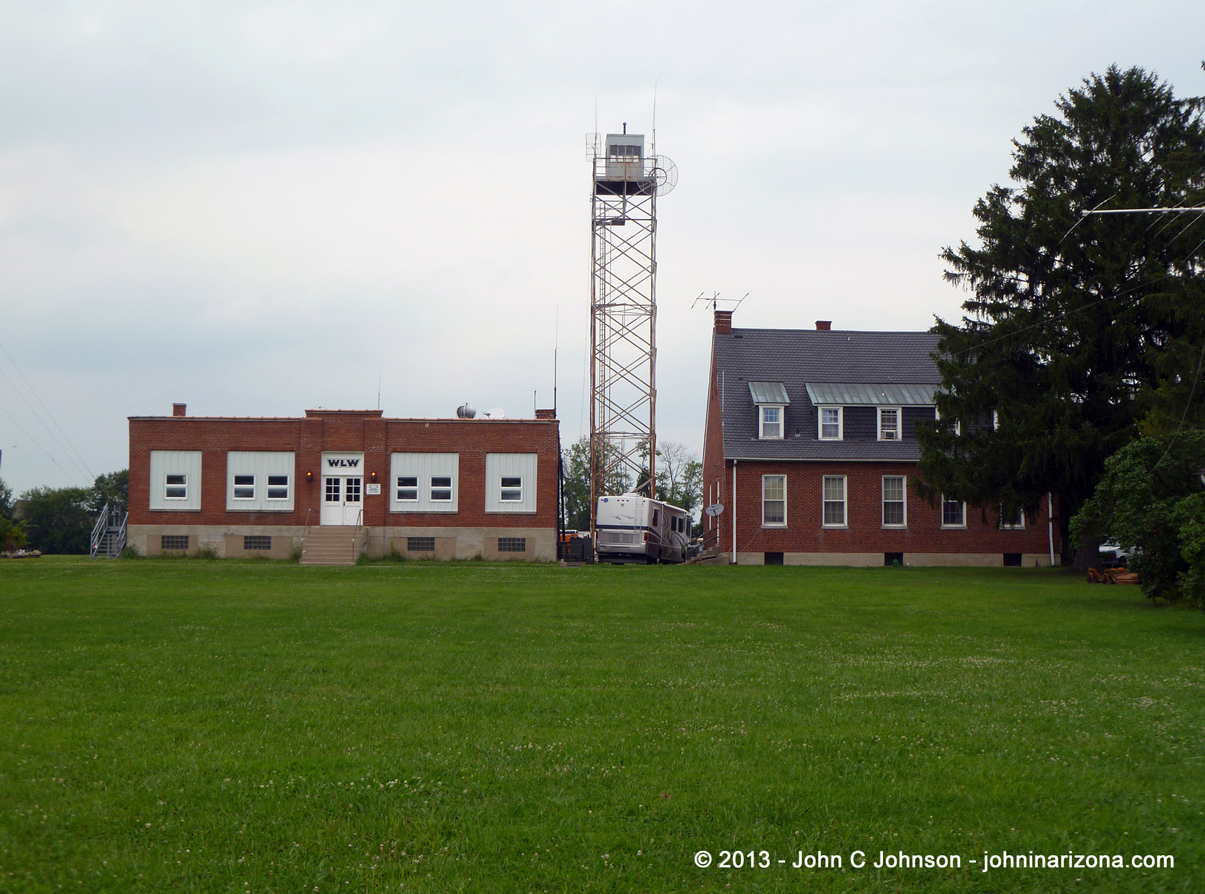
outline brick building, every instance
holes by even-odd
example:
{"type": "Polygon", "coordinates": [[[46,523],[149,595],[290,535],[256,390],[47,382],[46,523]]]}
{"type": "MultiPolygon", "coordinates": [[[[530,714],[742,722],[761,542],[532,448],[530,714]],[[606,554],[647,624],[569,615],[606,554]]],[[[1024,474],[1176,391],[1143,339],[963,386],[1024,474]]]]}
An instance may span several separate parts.
{"type": "Polygon", "coordinates": [[[742,564],[927,565],[1048,565],[1051,560],[1046,505],[1040,517],[1001,519],[999,513],[947,499],[932,507],[912,490],[919,457],[916,422],[935,419],[933,395],[941,380],[932,358],[937,336],[922,332],[861,332],[832,330],[827,322],[817,323],[817,330],[734,329],[731,311],[716,311],[704,446],[704,500],[725,506],[718,518],[705,517],[708,546],[723,560],[742,564]]]}
{"type": "Polygon", "coordinates": [[[303,418],[188,417],[183,404],[175,404],[172,417],[130,417],[130,476],[128,544],[144,555],[212,549],[221,557],[289,557],[325,529],[351,532],[356,550],[379,556],[394,550],[412,557],[556,560],[558,424],[551,411],[537,410],[537,419],[387,419],[381,411],[307,410],[303,418]]]}

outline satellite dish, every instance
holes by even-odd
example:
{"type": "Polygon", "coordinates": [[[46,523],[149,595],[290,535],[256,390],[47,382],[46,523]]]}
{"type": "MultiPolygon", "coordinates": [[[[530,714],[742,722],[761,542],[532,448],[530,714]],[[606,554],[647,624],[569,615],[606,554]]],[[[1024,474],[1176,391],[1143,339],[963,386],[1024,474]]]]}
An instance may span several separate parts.
{"type": "Polygon", "coordinates": [[[505,412],[503,408],[499,407],[494,407],[485,414],[487,418],[498,420],[505,419],[505,412]]]}
{"type": "Polygon", "coordinates": [[[665,155],[651,157],[652,166],[651,173],[656,182],[656,189],[658,197],[667,194],[676,187],[678,180],[678,170],[676,164],[665,155]]]}
{"type": "Polygon", "coordinates": [[[723,505],[717,503],[707,507],[704,511],[708,516],[715,517],[721,515],[724,509],[723,505]]]}

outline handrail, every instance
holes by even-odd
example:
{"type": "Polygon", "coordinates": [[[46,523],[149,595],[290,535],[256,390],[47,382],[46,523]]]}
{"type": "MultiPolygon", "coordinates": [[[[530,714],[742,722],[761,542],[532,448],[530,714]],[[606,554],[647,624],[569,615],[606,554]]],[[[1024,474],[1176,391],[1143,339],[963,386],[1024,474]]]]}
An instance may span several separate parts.
{"type": "Polygon", "coordinates": [[[111,557],[120,557],[125,548],[128,534],[128,509],[122,516],[115,543],[111,543],[111,557]]]}
{"type": "Polygon", "coordinates": [[[353,536],[352,547],[352,561],[354,565],[358,557],[359,539],[359,534],[362,528],[363,512],[362,507],[358,512],[357,517],[356,530],[353,536]]]}
{"type": "Polygon", "coordinates": [[[107,528],[109,509],[109,504],[106,502],[100,513],[92,530],[90,537],[90,558],[96,558],[99,552],[101,542],[104,538],[107,528]]]}

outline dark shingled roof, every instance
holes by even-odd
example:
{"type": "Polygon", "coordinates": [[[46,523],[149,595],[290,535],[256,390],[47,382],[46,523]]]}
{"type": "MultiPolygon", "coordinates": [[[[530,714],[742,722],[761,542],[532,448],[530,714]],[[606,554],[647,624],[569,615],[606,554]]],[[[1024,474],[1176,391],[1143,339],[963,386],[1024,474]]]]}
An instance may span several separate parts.
{"type": "Polygon", "coordinates": [[[896,442],[871,440],[819,441],[816,436],[816,410],[809,398],[805,383],[911,384],[938,385],[941,379],[931,356],[937,345],[937,335],[925,332],[884,332],[828,330],[733,329],[731,333],[715,333],[716,372],[722,395],[725,457],[740,459],[888,460],[916,461],[920,455],[915,439],[896,442]],[[748,382],[782,382],[791,401],[786,411],[785,437],[780,440],[759,440],[757,415],[748,382]]]}

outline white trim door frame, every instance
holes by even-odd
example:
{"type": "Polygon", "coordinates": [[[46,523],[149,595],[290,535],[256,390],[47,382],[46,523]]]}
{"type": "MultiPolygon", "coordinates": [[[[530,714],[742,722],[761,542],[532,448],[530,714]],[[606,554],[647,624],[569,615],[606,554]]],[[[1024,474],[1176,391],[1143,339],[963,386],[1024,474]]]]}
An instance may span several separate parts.
{"type": "Polygon", "coordinates": [[[361,512],[363,505],[363,473],[364,459],[362,453],[322,453],[322,481],[320,526],[355,525],[361,521],[361,512]]]}

